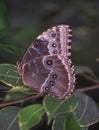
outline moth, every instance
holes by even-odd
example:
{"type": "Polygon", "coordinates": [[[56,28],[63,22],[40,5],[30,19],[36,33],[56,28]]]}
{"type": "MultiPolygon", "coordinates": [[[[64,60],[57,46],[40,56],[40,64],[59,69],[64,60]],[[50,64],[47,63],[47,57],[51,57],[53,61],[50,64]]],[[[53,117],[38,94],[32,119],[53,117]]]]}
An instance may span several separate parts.
{"type": "Polygon", "coordinates": [[[45,95],[50,95],[56,97],[60,99],[64,99],[69,97],[73,91],[74,90],[76,78],[75,79],[74,66],[72,65],[71,56],[71,45],[72,31],[69,25],[57,25],[47,30],[37,37],[27,50],[21,62],[19,63],[18,64],[18,70],[19,74],[22,78],[23,83],[27,86],[45,95]]]}

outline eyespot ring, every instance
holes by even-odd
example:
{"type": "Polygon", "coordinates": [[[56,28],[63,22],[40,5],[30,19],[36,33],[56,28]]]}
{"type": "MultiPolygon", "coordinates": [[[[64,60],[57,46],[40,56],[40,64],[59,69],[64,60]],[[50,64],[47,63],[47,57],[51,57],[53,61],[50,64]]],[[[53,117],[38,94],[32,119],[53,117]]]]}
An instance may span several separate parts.
{"type": "Polygon", "coordinates": [[[51,58],[48,56],[44,56],[42,60],[43,65],[47,70],[51,70],[55,65],[54,62],[54,58],[51,57],[51,58]]]}
{"type": "Polygon", "coordinates": [[[55,38],[56,37],[56,33],[54,32],[52,32],[51,35],[52,38],[55,38]]]}

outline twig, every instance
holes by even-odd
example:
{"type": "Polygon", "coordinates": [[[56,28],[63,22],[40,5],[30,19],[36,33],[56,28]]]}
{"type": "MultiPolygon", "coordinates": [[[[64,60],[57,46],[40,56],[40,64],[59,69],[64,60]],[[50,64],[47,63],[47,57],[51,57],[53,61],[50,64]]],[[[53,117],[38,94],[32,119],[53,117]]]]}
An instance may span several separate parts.
{"type": "Polygon", "coordinates": [[[99,84],[99,80],[96,79],[89,76],[85,74],[82,74],[83,77],[94,83],[99,84]]]}
{"type": "Polygon", "coordinates": [[[44,94],[40,93],[36,94],[38,95],[34,95],[27,98],[21,99],[20,100],[11,102],[0,104],[0,108],[11,105],[25,102],[30,100],[33,99],[44,96],[44,94]]]}
{"type": "Polygon", "coordinates": [[[82,76],[88,80],[96,84],[96,85],[83,88],[80,88],[76,89],[76,91],[81,92],[90,91],[91,90],[98,89],[99,87],[99,80],[96,79],[89,76],[85,74],[80,75],[82,76]]]}
{"type": "Polygon", "coordinates": [[[84,88],[80,88],[76,89],[76,91],[81,92],[90,91],[91,90],[98,89],[99,88],[99,84],[97,85],[96,85],[84,88]]]}

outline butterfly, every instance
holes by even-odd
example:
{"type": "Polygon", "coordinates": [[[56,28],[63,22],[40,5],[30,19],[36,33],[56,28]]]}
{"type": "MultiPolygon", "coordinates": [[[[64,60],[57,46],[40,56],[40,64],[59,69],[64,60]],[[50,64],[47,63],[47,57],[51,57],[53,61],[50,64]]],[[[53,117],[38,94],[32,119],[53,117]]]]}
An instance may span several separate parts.
{"type": "Polygon", "coordinates": [[[21,62],[19,63],[18,64],[18,70],[19,74],[22,78],[23,83],[27,86],[45,95],[50,95],[54,97],[56,97],[60,99],[64,99],[69,97],[73,91],[75,86],[75,79],[76,81],[74,70],[74,66],[72,65],[71,56],[71,45],[72,31],[69,25],[57,25],[47,30],[37,37],[27,50],[21,62]]]}

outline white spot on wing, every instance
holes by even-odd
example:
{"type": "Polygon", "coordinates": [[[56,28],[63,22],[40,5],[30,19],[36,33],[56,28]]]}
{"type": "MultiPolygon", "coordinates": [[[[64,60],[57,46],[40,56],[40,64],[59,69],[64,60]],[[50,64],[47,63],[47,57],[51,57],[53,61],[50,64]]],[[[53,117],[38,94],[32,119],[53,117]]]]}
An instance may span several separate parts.
{"type": "Polygon", "coordinates": [[[32,49],[36,50],[39,55],[40,53],[39,49],[35,48],[33,44],[32,49]]]}

